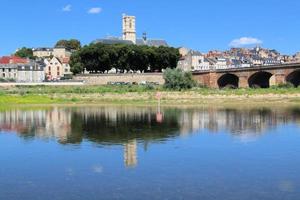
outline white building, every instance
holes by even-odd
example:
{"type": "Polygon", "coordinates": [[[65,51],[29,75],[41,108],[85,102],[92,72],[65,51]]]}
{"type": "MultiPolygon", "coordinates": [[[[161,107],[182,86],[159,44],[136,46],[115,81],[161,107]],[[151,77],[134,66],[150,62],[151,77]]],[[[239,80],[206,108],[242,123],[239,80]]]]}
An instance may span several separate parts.
{"type": "Polygon", "coordinates": [[[9,81],[21,82],[30,83],[34,83],[43,82],[45,79],[44,69],[44,65],[42,63],[36,62],[28,62],[30,63],[22,64],[0,64],[0,78],[9,81]]]}
{"type": "Polygon", "coordinates": [[[135,16],[130,16],[123,14],[123,40],[131,41],[132,42],[135,44],[136,44],[136,38],[137,40],[136,33],[136,20],[135,16]]]}
{"type": "Polygon", "coordinates": [[[17,82],[35,83],[42,82],[45,80],[44,66],[42,64],[34,63],[36,62],[25,65],[18,65],[18,69],[17,82]]]}

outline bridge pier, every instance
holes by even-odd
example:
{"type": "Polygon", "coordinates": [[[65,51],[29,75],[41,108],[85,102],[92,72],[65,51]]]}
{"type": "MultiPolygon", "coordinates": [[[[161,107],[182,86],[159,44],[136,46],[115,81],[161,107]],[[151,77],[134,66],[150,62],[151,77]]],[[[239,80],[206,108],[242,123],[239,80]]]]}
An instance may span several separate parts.
{"type": "Polygon", "coordinates": [[[248,88],[249,87],[248,80],[248,76],[247,75],[243,75],[239,77],[239,87],[242,88],[248,88]]]}
{"type": "Polygon", "coordinates": [[[278,85],[286,83],[286,81],[285,74],[281,72],[277,73],[273,75],[275,80],[275,85],[278,85]]]}

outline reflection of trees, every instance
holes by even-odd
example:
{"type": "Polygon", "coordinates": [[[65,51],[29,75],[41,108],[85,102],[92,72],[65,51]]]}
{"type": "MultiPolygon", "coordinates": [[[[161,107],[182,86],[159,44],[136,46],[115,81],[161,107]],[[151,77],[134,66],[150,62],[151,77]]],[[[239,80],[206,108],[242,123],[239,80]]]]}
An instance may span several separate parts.
{"type": "Polygon", "coordinates": [[[172,112],[168,113],[165,113],[165,120],[161,123],[157,122],[155,110],[151,109],[131,109],[101,108],[96,110],[84,109],[77,109],[72,112],[72,121],[71,125],[72,133],[72,137],[67,139],[69,143],[80,142],[84,138],[97,143],[106,144],[122,144],[135,139],[146,142],[158,140],[163,140],[170,137],[174,137],[178,133],[179,127],[176,114],[174,116],[172,112]]]}

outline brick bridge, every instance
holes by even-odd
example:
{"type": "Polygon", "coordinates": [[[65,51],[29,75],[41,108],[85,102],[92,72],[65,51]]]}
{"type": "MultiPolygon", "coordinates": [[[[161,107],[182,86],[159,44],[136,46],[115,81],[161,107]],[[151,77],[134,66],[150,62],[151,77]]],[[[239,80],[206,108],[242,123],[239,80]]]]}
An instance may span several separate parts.
{"type": "Polygon", "coordinates": [[[227,88],[225,87],[234,88],[245,88],[250,87],[257,88],[255,87],[266,88],[275,85],[287,83],[290,83],[297,87],[300,85],[300,63],[294,63],[290,64],[286,64],[267,66],[259,66],[248,68],[238,68],[219,70],[201,71],[197,72],[193,72],[193,77],[199,84],[207,86],[213,88],[227,88]]]}

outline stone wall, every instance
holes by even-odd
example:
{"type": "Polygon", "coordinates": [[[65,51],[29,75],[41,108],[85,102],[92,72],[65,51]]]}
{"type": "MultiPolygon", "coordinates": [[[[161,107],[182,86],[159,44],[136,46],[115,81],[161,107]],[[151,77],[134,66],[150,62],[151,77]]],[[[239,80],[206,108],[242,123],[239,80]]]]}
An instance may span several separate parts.
{"type": "Polygon", "coordinates": [[[74,75],[74,80],[79,81],[84,81],[85,84],[92,85],[105,85],[109,82],[120,82],[141,83],[146,81],[149,82],[156,82],[160,84],[164,84],[163,74],[161,73],[147,73],[143,74],[87,74],[83,75],[83,74],[75,76],[74,75]]]}

